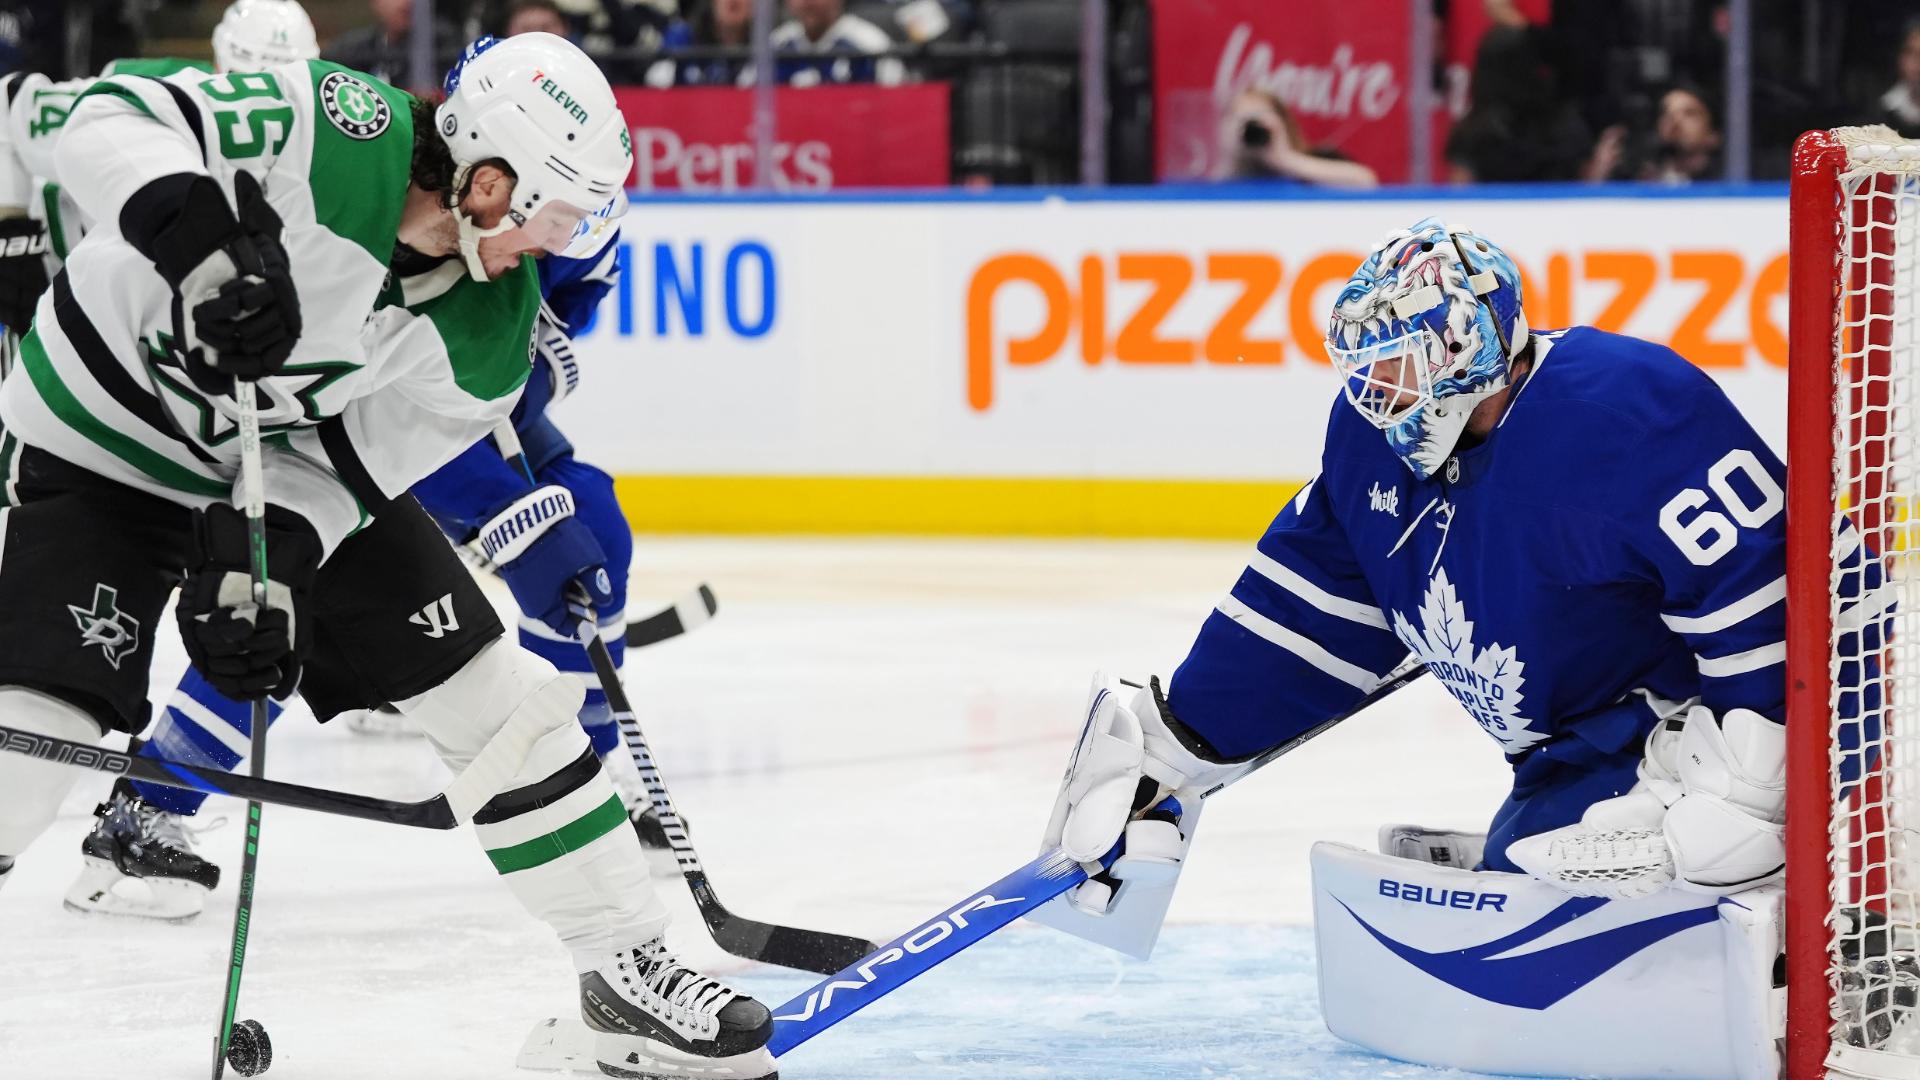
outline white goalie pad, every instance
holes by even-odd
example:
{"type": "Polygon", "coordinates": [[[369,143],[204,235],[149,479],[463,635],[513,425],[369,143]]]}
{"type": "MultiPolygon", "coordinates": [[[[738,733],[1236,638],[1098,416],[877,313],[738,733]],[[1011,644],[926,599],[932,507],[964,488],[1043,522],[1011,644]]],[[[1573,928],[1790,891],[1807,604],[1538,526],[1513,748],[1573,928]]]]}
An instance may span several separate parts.
{"type": "Polygon", "coordinates": [[[1706,1080],[1772,1080],[1778,1076],[1783,997],[1772,985],[1775,962],[1781,952],[1781,889],[1769,886],[1719,898],[1669,889],[1633,901],[1575,897],[1525,875],[1466,871],[1323,842],[1313,848],[1314,912],[1322,1011],[1329,1030],[1344,1040],[1405,1062],[1483,1072],[1545,1076],[1706,1080]]]}

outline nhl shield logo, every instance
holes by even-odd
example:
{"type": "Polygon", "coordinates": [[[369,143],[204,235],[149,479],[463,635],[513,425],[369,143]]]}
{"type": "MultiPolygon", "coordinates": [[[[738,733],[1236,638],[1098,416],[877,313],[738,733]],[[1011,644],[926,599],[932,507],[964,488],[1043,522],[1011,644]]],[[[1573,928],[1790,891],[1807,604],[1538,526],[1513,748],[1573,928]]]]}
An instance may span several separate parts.
{"type": "Polygon", "coordinates": [[[389,128],[392,117],[391,109],[385,99],[367,83],[345,72],[335,71],[324,77],[319,86],[317,97],[329,121],[348,137],[358,140],[368,140],[376,137],[389,128]]]}
{"type": "Polygon", "coordinates": [[[110,665],[117,671],[123,659],[137,649],[139,644],[139,621],[117,608],[117,589],[97,582],[90,608],[71,604],[67,606],[81,632],[81,648],[99,647],[110,665]]]}

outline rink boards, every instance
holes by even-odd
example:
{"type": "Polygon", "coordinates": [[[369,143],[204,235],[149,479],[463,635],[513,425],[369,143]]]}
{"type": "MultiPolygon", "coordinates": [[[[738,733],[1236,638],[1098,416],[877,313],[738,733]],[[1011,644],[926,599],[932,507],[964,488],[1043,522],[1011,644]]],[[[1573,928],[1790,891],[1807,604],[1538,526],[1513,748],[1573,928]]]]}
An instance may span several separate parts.
{"type": "Polygon", "coordinates": [[[1320,435],[1339,388],[1321,345],[1327,311],[1339,286],[1377,238],[1428,213],[1475,228],[1505,246],[1523,270],[1526,308],[1536,328],[1587,323],[1664,342],[1711,371],[1771,442],[1784,438],[1786,201],[1780,189],[1515,188],[1496,199],[1441,190],[1360,197],[1274,196],[1245,188],[1187,187],[1116,196],[1063,194],[637,199],[627,220],[622,282],[582,338],[583,388],[557,414],[586,456],[616,474],[638,529],[657,531],[777,531],[1246,537],[1315,469],[1320,435]]]}

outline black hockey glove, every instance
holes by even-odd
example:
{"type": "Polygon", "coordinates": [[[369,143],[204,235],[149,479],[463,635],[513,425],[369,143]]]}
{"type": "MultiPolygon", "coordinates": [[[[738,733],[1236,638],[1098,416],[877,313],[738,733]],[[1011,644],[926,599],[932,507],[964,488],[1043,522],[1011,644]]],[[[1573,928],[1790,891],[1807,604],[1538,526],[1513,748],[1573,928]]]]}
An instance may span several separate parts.
{"type": "Polygon", "coordinates": [[[0,323],[16,335],[24,335],[30,326],[35,306],[49,284],[44,257],[48,249],[48,234],[44,223],[24,216],[0,220],[0,323]]]}
{"type": "Polygon", "coordinates": [[[302,659],[310,650],[312,637],[306,615],[308,596],[323,550],[314,529],[298,515],[270,505],[267,514],[268,590],[266,612],[256,612],[252,601],[246,518],[237,508],[217,503],[195,514],[193,555],[177,606],[178,626],[191,661],[217,690],[234,699],[285,698],[298,686],[302,659]]]}
{"type": "Polygon", "coordinates": [[[123,236],[152,261],[174,292],[172,320],[177,347],[187,373],[205,394],[229,394],[233,380],[253,381],[273,375],[284,366],[302,330],[301,311],[282,239],[283,224],[252,175],[241,171],[234,179],[235,203],[230,205],[216,180],[199,174],[177,174],[152,182],[129,198],[120,215],[123,236]]]}

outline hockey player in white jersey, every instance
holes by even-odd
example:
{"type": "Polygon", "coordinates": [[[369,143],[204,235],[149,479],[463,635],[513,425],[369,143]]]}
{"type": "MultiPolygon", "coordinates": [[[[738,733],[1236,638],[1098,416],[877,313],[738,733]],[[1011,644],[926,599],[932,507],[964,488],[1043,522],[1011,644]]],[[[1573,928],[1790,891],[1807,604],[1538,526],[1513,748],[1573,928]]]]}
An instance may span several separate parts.
{"type": "MultiPolygon", "coordinates": [[[[1088,722],[1046,836],[1084,861],[1118,852],[1114,865],[1044,911],[1043,920],[1140,955],[1152,946],[1207,791],[1236,779],[1252,758],[1348,710],[1412,654],[1494,740],[1514,774],[1484,833],[1385,826],[1380,854],[1324,843],[1314,854],[1323,1009],[1336,1033],[1396,1057],[1486,1071],[1604,1076],[1764,1076],[1771,1051],[1768,998],[1778,931],[1776,881],[1784,863],[1784,467],[1709,377],[1667,348],[1587,327],[1537,332],[1526,322],[1515,264],[1486,237],[1429,219],[1390,236],[1365,259],[1334,305],[1327,346],[1346,388],[1330,415],[1320,473],[1281,512],[1163,690],[1157,678],[1136,691],[1098,679],[1088,722]]],[[[1855,541],[1852,564],[1874,592],[1880,572],[1855,541]]],[[[1869,626],[1885,602],[1871,601],[1854,615],[1869,626]]],[[[1389,743],[1380,755],[1418,753],[1389,743]]]]}
{"type": "MultiPolygon", "coordinates": [[[[75,99],[98,80],[90,77],[54,82],[35,72],[14,72],[0,78],[0,323],[16,334],[24,334],[34,306],[61,262],[82,237],[90,224],[53,179],[53,147],[75,99]]],[[[292,62],[319,58],[319,48],[311,21],[297,0],[232,0],[211,34],[212,63],[175,58],[135,58],[110,61],[100,76],[139,75],[162,77],[184,71],[221,73],[261,71],[292,62]]]]}
{"type": "MultiPolygon", "coordinates": [[[[619,1077],[695,1076],[743,1080],[773,1075],[766,1008],[679,962],[663,943],[666,915],[623,809],[576,720],[581,684],[509,642],[479,587],[405,489],[495,427],[525,380],[538,291],[528,250],[560,251],[623,184],[632,160],[625,127],[603,75],[574,46],[546,34],[506,42],[470,64],[462,91],[436,111],[372,79],[320,61],[222,77],[109,77],[77,99],[56,149],[57,171],[94,225],[39,304],[15,374],[0,385],[0,545],[0,708],[16,727],[83,741],[143,725],[153,626],[178,585],[178,623],[191,660],[219,689],[236,697],[300,693],[320,716],[389,701],[417,719],[450,768],[498,794],[474,817],[475,831],[510,891],[568,947],[602,1071],[619,1077]],[[237,457],[231,393],[236,385],[254,393],[262,417],[270,584],[267,610],[245,608],[245,522],[230,504],[237,457]]],[[[7,867],[43,832],[77,773],[17,755],[0,755],[0,867],[7,867]]]]}

